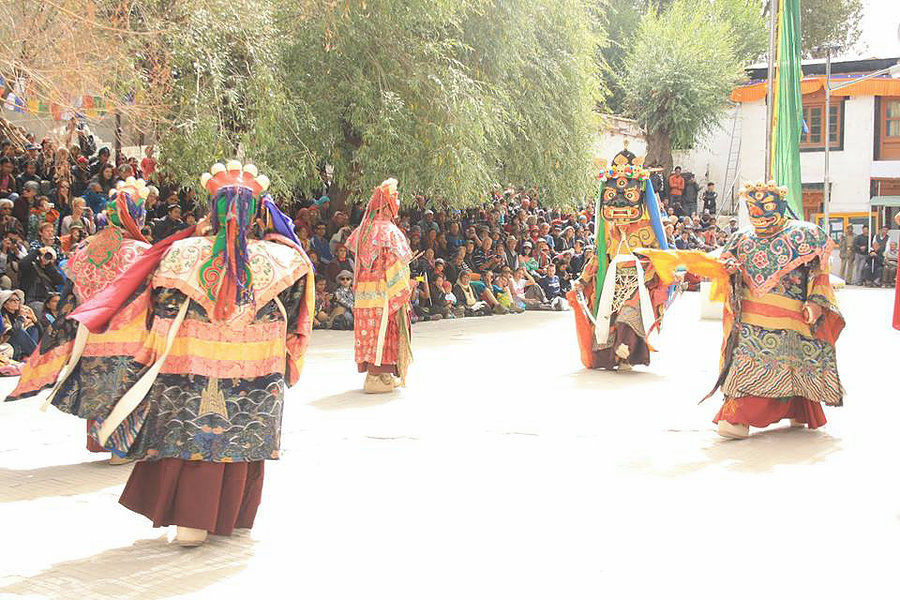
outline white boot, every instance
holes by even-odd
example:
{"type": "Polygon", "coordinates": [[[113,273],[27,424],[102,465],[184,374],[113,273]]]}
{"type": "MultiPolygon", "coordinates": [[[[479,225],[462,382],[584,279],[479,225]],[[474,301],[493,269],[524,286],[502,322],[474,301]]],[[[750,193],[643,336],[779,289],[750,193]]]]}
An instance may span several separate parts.
{"type": "Polygon", "coordinates": [[[722,418],[718,423],[718,434],[723,437],[733,439],[745,439],[749,437],[749,426],[745,424],[737,424],[739,425],[732,424],[722,418]]]}
{"type": "Polygon", "coordinates": [[[176,539],[177,543],[183,547],[194,547],[202,545],[206,541],[208,533],[206,530],[179,526],[177,526],[176,539]]]}
{"type": "Polygon", "coordinates": [[[617,347],[615,351],[615,355],[619,358],[623,360],[627,360],[630,356],[630,349],[625,343],[620,343],[617,347]]]}
{"type": "Polygon", "coordinates": [[[376,375],[369,373],[366,377],[364,385],[364,392],[370,394],[391,393],[395,388],[395,383],[391,374],[386,374],[376,375]]]}
{"type": "Polygon", "coordinates": [[[632,365],[626,361],[619,361],[617,364],[617,370],[621,372],[633,371],[632,365]]]}

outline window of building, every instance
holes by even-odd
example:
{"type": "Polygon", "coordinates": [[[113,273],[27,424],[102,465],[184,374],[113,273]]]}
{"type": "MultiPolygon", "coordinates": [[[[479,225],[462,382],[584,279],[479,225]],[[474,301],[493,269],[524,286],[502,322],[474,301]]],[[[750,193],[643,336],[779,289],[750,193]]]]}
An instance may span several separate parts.
{"type": "MultiPolygon", "coordinates": [[[[824,114],[825,104],[824,93],[804,95],[803,118],[807,128],[801,134],[801,149],[824,149],[824,114]]],[[[830,109],[829,140],[832,149],[840,149],[842,145],[843,133],[843,102],[839,99],[832,98],[830,109]]]]}
{"type": "Polygon", "coordinates": [[[878,156],[881,160],[896,160],[900,159],[900,98],[885,97],[880,99],[880,124],[879,122],[880,146],[878,156]]]}

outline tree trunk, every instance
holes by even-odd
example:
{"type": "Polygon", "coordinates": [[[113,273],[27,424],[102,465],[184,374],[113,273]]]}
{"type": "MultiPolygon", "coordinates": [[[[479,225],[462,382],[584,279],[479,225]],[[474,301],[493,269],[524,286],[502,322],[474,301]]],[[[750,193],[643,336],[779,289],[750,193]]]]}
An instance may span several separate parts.
{"type": "Polygon", "coordinates": [[[673,167],[672,146],[671,137],[668,132],[658,131],[646,134],[647,142],[647,154],[645,160],[645,166],[653,166],[659,163],[662,167],[664,176],[666,176],[671,172],[673,167]]]}

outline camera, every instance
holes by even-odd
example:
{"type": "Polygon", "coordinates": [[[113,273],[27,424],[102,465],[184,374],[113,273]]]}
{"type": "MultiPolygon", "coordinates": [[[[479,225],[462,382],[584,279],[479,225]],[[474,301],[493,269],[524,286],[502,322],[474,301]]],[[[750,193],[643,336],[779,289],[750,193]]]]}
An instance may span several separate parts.
{"type": "Polygon", "coordinates": [[[42,258],[46,261],[52,261],[54,257],[52,252],[46,251],[42,254],[42,258]]]}

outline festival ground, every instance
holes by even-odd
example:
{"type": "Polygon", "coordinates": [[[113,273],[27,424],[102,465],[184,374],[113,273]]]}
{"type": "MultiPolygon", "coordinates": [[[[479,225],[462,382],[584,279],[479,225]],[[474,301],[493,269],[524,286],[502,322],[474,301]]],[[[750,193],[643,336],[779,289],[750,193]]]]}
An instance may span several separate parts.
{"type": "Polygon", "coordinates": [[[839,364],[847,391],[846,408],[827,409],[828,425],[820,431],[789,430],[785,424],[745,441],[720,440],[710,422],[720,402],[697,403],[715,380],[721,324],[698,320],[699,295],[687,293],[670,311],[653,365],[623,374],[585,371],[578,361],[571,313],[536,313],[415,325],[415,358],[406,389],[392,397],[364,396],[353,364],[349,332],[316,332],[301,384],[289,393],[284,420],[283,460],[268,463],[263,502],[255,529],[187,550],[166,542],[166,533],[116,503],[131,467],[110,467],[84,450],[83,422],[53,410],[40,414],[38,400],[0,404],[0,596],[71,599],[254,598],[656,598],[833,597],[884,598],[896,595],[895,571],[900,547],[900,490],[895,465],[900,452],[897,356],[900,334],[889,327],[892,291],[854,288],[838,292],[848,325],[838,345],[839,364]]]}

